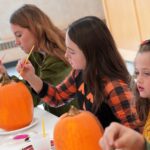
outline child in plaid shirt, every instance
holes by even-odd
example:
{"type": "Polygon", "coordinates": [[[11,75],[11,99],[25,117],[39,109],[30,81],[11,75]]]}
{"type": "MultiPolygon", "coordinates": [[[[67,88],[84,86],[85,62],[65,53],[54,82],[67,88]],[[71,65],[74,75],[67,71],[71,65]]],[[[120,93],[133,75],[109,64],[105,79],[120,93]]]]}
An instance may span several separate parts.
{"type": "Polygon", "coordinates": [[[64,104],[68,100],[75,95],[77,95],[79,104],[81,108],[92,112],[96,115],[104,128],[108,126],[111,122],[115,121],[134,129],[138,130],[138,122],[139,120],[135,108],[131,104],[133,96],[127,84],[130,82],[130,76],[124,62],[117,49],[116,45],[110,32],[105,23],[100,19],[94,16],[87,16],[76,21],[71,24],[68,28],[66,35],[66,51],[65,55],[71,65],[73,69],[72,73],[60,84],[55,87],[52,84],[43,82],[39,77],[35,75],[34,69],[29,61],[29,64],[24,64],[25,59],[19,60],[17,67],[19,73],[24,65],[24,69],[21,75],[31,86],[36,93],[41,97],[43,101],[50,105],[55,107],[64,104]]]}

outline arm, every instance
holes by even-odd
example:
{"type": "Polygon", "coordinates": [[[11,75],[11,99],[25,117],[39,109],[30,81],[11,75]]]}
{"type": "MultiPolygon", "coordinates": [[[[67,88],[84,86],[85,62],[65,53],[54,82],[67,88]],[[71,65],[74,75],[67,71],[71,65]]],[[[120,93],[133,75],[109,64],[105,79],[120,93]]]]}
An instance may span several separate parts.
{"type": "Polygon", "coordinates": [[[138,123],[140,122],[136,111],[135,106],[131,105],[133,104],[133,95],[129,88],[128,89],[128,85],[123,82],[119,80],[114,80],[116,81],[108,82],[107,86],[106,84],[106,89],[105,89],[108,94],[109,99],[107,100],[108,104],[112,110],[112,111],[115,115],[120,121],[120,123],[133,129],[139,130],[138,123]]]}
{"type": "Polygon", "coordinates": [[[61,104],[67,100],[69,100],[72,96],[73,98],[74,94],[78,91],[77,90],[74,77],[73,72],[71,72],[71,74],[60,84],[55,87],[53,85],[49,84],[48,88],[47,93],[43,98],[43,101],[49,105],[58,106],[56,105],[61,104]]]}
{"type": "Polygon", "coordinates": [[[67,99],[74,95],[75,94],[77,89],[76,89],[74,77],[72,76],[68,77],[64,82],[56,87],[55,87],[50,84],[47,87],[49,88],[44,88],[46,87],[42,85],[46,85],[48,84],[44,83],[46,84],[43,84],[43,82],[36,74],[35,76],[35,71],[31,63],[30,62],[27,64],[23,64],[24,62],[24,60],[20,60],[18,63],[17,67],[17,71],[20,72],[21,68],[24,67],[23,71],[22,71],[21,75],[30,85],[36,92],[38,95],[38,92],[41,96],[41,90],[43,94],[43,88],[47,90],[44,93],[44,95],[42,94],[43,101],[49,104],[50,105],[52,101],[54,103],[52,104],[58,105],[58,104],[63,102],[63,100],[69,100],[67,99]]]}
{"type": "Polygon", "coordinates": [[[121,149],[136,150],[146,150],[145,141],[143,136],[137,132],[120,124],[116,123],[111,123],[111,125],[105,129],[104,135],[103,136],[100,140],[100,146],[101,146],[103,150],[117,149],[121,149]]]}
{"type": "Polygon", "coordinates": [[[16,69],[20,75],[21,75],[24,80],[26,80],[35,91],[37,93],[39,93],[41,91],[43,84],[42,80],[35,74],[35,70],[31,63],[28,61],[28,63],[24,64],[25,60],[25,58],[24,58],[19,61],[18,62],[17,67],[16,65],[16,69]]]}

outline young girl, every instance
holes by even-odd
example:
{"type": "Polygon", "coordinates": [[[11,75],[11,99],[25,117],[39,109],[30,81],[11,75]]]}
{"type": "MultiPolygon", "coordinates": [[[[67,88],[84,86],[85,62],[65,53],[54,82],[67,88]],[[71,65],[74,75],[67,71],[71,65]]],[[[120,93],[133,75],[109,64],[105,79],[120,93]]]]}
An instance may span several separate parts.
{"type": "Polygon", "coordinates": [[[144,130],[144,134],[148,141],[150,141],[150,112],[149,114],[150,106],[150,40],[146,40],[141,44],[138,52],[136,56],[134,64],[135,68],[135,73],[136,83],[133,89],[134,89],[135,97],[136,101],[137,111],[139,115],[140,120],[145,124],[144,130]]]}
{"type": "Polygon", "coordinates": [[[66,44],[67,50],[65,55],[74,70],[72,72],[62,83],[55,87],[51,84],[48,84],[44,82],[36,75],[31,63],[25,64],[23,59],[18,62],[17,69],[19,73],[24,65],[24,70],[20,75],[26,80],[42,99],[46,104],[58,106],[57,105],[65,103],[66,101],[77,93],[79,103],[82,109],[88,110],[92,112],[97,116],[104,128],[108,126],[112,121],[119,122],[131,128],[138,130],[138,126],[136,123],[138,120],[137,114],[134,107],[131,104],[132,98],[133,96],[127,84],[130,82],[130,76],[128,72],[124,62],[119,53],[117,49],[114,41],[107,27],[103,21],[96,17],[92,16],[87,16],[76,21],[71,24],[68,28],[66,35],[66,44]]]}
{"type": "MultiPolygon", "coordinates": [[[[34,5],[29,4],[25,4],[14,12],[13,13],[10,18],[10,25],[16,41],[16,45],[20,47],[25,53],[29,54],[30,51],[34,44],[34,48],[32,53],[29,59],[33,66],[34,66],[36,75],[40,77],[43,81],[48,82],[56,86],[59,83],[70,73],[71,69],[64,55],[66,50],[65,43],[65,33],[55,26],[51,20],[49,18],[44,12],[34,5]]],[[[64,107],[54,108],[44,104],[46,110],[47,110],[54,114],[59,116],[60,115],[69,109],[68,107],[64,107]]],[[[32,94],[34,98],[34,106],[38,105],[40,98],[33,92],[35,91],[31,91],[32,94]]],[[[0,72],[3,72],[7,70],[2,67],[2,62],[0,62],[0,72]]]]}

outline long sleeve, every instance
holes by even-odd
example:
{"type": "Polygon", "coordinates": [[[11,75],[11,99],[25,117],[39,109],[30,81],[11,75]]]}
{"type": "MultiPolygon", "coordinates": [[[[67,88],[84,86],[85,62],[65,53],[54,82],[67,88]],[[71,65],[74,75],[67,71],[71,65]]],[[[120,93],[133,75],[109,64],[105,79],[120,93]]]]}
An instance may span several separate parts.
{"type": "Polygon", "coordinates": [[[42,99],[44,102],[51,106],[54,106],[63,105],[64,103],[75,95],[77,91],[75,80],[75,78],[72,72],[63,82],[55,87],[53,85],[49,84],[48,87],[47,93],[42,99]]]}
{"type": "Polygon", "coordinates": [[[145,138],[149,143],[150,141],[150,111],[147,118],[147,120],[144,127],[143,134],[145,138]]]}
{"type": "Polygon", "coordinates": [[[105,89],[107,96],[108,97],[107,102],[115,116],[119,119],[121,124],[125,125],[133,129],[139,130],[138,123],[140,122],[134,105],[133,104],[133,95],[129,88],[127,84],[120,80],[116,80],[108,82],[107,83],[105,89]]]}

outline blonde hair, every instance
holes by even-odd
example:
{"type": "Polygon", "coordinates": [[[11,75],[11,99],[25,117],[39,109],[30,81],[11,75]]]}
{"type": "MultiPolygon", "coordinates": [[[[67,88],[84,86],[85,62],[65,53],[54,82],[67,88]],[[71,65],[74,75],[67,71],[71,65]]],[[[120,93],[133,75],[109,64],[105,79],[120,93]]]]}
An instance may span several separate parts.
{"type": "Polygon", "coordinates": [[[65,44],[65,33],[55,26],[46,14],[37,7],[34,5],[29,4],[25,4],[14,12],[11,16],[10,19],[10,23],[18,25],[24,28],[26,28],[30,30],[34,36],[36,40],[35,46],[39,48],[52,56],[56,57],[67,63],[66,59],[65,58],[65,53],[66,49],[65,44]]]}

